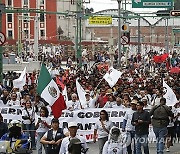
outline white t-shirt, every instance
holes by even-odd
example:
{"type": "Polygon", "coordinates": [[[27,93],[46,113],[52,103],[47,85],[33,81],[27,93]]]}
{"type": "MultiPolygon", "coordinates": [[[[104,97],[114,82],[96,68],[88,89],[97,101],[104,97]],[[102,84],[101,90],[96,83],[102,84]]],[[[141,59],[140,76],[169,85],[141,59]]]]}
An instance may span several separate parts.
{"type": "Polygon", "coordinates": [[[68,101],[66,105],[67,105],[67,109],[71,108],[70,107],[74,110],[76,110],[81,109],[81,105],[79,101],[74,102],[71,100],[72,101],[68,101]]]}
{"type": "Polygon", "coordinates": [[[86,103],[82,104],[82,106],[84,109],[87,108],[95,108],[95,103],[97,99],[95,97],[94,99],[90,98],[90,100],[85,102],[86,103]]]}
{"type": "MultiPolygon", "coordinates": [[[[30,116],[31,119],[34,119],[35,117],[34,111],[33,108],[28,108],[26,112],[26,109],[23,109],[22,114],[22,116],[29,117],[30,116]],[[27,114],[29,113],[29,115],[27,114]],[[28,110],[28,113],[27,112],[28,110]]],[[[23,123],[26,124],[31,124],[31,122],[28,118],[27,120],[22,119],[23,123]]]]}
{"type": "MultiPolygon", "coordinates": [[[[108,133],[104,130],[100,121],[101,120],[98,120],[95,125],[94,128],[95,129],[98,131],[98,138],[101,138],[108,137],[108,133]]],[[[110,130],[113,126],[113,125],[112,121],[108,120],[110,121],[103,121],[104,124],[106,129],[110,131],[110,130]]]]}
{"type": "Polygon", "coordinates": [[[37,115],[36,117],[35,115],[35,126],[38,122],[38,118],[40,118],[42,122],[39,123],[39,127],[37,128],[36,132],[46,132],[50,129],[48,127],[43,124],[43,121],[47,123],[49,126],[51,123],[51,118],[49,117],[42,117],[37,115]]]}
{"type": "Polygon", "coordinates": [[[137,111],[133,110],[130,108],[131,109],[127,110],[126,115],[125,113],[124,119],[127,120],[126,126],[126,130],[129,131],[135,131],[135,127],[131,124],[132,117],[134,112],[135,112],[137,111]]]}
{"type": "MultiPolygon", "coordinates": [[[[65,137],[62,141],[60,149],[59,154],[69,154],[68,150],[68,146],[70,142],[70,141],[72,138],[68,136],[69,137],[65,137]]],[[[81,142],[82,144],[83,142],[82,147],[85,149],[87,149],[87,144],[85,138],[81,136],[75,136],[75,138],[78,138],[81,142]]]]}
{"type": "Polygon", "coordinates": [[[122,144],[118,143],[109,143],[109,141],[106,141],[106,143],[104,145],[102,154],[115,154],[113,153],[118,154],[126,154],[127,151],[125,150],[123,150],[123,148],[122,144]]]}
{"type": "Polygon", "coordinates": [[[10,106],[20,106],[20,101],[18,100],[12,101],[14,100],[10,100],[6,103],[10,106]]]}

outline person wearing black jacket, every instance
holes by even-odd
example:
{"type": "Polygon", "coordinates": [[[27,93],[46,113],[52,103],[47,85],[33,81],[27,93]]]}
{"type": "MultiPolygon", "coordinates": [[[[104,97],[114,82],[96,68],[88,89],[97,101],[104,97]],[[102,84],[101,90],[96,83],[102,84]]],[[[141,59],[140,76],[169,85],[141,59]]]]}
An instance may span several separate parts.
{"type": "Polygon", "coordinates": [[[6,133],[8,132],[8,128],[7,124],[3,122],[3,118],[0,112],[0,138],[6,133]]]}
{"type": "Polygon", "coordinates": [[[137,112],[134,112],[133,114],[131,123],[135,126],[135,135],[136,141],[135,139],[136,147],[136,153],[138,154],[142,154],[141,149],[141,145],[143,146],[144,150],[144,152],[145,154],[149,154],[148,139],[149,129],[149,125],[151,122],[151,120],[149,112],[148,112],[144,110],[143,111],[144,103],[142,102],[138,102],[137,105],[137,112]]]}
{"type": "Polygon", "coordinates": [[[59,120],[55,118],[53,118],[51,122],[52,128],[53,129],[51,129],[45,133],[43,137],[42,137],[40,141],[42,144],[46,144],[47,146],[47,153],[45,154],[59,154],[59,152],[62,140],[65,136],[63,132],[63,129],[61,128],[59,128],[59,120]]]}

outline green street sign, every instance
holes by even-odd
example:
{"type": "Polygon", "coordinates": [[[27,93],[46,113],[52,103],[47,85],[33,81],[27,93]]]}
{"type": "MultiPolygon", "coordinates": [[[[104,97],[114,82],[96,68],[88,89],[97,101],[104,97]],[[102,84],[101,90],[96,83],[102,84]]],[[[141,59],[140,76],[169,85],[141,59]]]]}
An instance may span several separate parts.
{"type": "Polygon", "coordinates": [[[132,8],[172,8],[173,6],[173,0],[132,0],[132,8]]]}

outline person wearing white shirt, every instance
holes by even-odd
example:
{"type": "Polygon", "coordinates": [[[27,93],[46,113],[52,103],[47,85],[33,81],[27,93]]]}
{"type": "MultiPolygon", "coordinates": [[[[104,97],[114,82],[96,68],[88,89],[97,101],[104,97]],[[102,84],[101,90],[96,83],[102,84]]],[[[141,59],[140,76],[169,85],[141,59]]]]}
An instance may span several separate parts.
{"type": "Polygon", "coordinates": [[[112,93],[108,93],[106,94],[108,98],[108,100],[104,106],[104,108],[112,108],[116,103],[115,98],[112,93]]]}
{"type": "Polygon", "coordinates": [[[66,106],[67,104],[67,109],[71,111],[82,109],[81,103],[77,100],[77,96],[74,92],[71,96],[72,100],[67,102],[66,106]]]}
{"type": "Polygon", "coordinates": [[[77,134],[78,126],[76,122],[69,122],[68,124],[69,136],[66,137],[62,140],[60,149],[59,154],[70,154],[68,153],[75,154],[80,154],[82,153],[81,150],[82,149],[86,151],[88,148],[87,149],[87,144],[85,138],[81,136],[78,136],[77,134]],[[71,146],[70,144],[72,140],[79,140],[80,144],[78,145],[82,147],[79,148],[73,148],[72,144],[71,146]],[[79,151],[76,151],[77,150],[79,151]],[[77,152],[74,152],[75,151],[77,152]]]}
{"type": "Polygon", "coordinates": [[[13,92],[11,95],[11,100],[10,100],[6,103],[10,106],[20,106],[20,102],[21,101],[17,100],[17,94],[13,92]]]}
{"type": "Polygon", "coordinates": [[[49,116],[49,114],[48,109],[45,107],[41,107],[40,114],[40,116],[36,116],[35,119],[35,124],[37,136],[37,150],[38,154],[42,154],[42,143],[41,145],[40,140],[43,136],[51,127],[51,118],[47,116],[49,116]]]}
{"type": "Polygon", "coordinates": [[[141,99],[144,104],[144,110],[146,110],[150,111],[152,107],[152,106],[148,104],[148,102],[147,98],[143,98],[141,99]]]}
{"type": "Polygon", "coordinates": [[[108,139],[109,132],[110,130],[113,126],[112,120],[111,122],[109,119],[108,114],[106,110],[101,110],[100,113],[100,118],[95,124],[94,129],[94,133],[93,138],[94,136],[93,140],[95,144],[97,136],[98,133],[98,140],[99,150],[99,154],[102,154],[103,148],[103,147],[105,143],[108,139]]]}
{"type": "Polygon", "coordinates": [[[24,125],[24,129],[28,136],[32,137],[31,138],[32,149],[35,149],[35,122],[34,124],[35,117],[35,113],[34,108],[31,103],[32,102],[28,101],[25,103],[25,107],[22,111],[22,121],[24,125]]]}
{"type": "MultiPolygon", "coordinates": [[[[135,113],[137,109],[136,110],[137,100],[133,99],[135,100],[132,100],[131,104],[131,108],[126,112],[123,122],[122,131],[126,131],[125,130],[130,133],[132,140],[133,138],[134,140],[135,134],[135,126],[132,125],[131,122],[134,111],[135,113]]],[[[127,152],[130,153],[132,153],[131,144],[127,147],[127,152]]],[[[134,154],[136,154],[135,141],[133,140],[134,142],[134,150],[133,148],[134,154]]]]}
{"type": "Polygon", "coordinates": [[[85,102],[82,106],[82,108],[86,109],[87,108],[95,108],[95,103],[97,100],[98,96],[97,95],[93,98],[91,98],[90,93],[89,91],[86,91],[85,95],[86,101],[85,102]]]}
{"type": "Polygon", "coordinates": [[[162,97],[160,91],[156,89],[156,95],[155,93],[152,101],[151,103],[153,105],[151,106],[160,105],[160,100],[162,97]]]}
{"type": "Polygon", "coordinates": [[[122,100],[118,95],[116,98],[116,104],[114,104],[113,103],[112,108],[119,108],[124,109],[125,107],[126,106],[122,105],[123,101],[122,100]]]}

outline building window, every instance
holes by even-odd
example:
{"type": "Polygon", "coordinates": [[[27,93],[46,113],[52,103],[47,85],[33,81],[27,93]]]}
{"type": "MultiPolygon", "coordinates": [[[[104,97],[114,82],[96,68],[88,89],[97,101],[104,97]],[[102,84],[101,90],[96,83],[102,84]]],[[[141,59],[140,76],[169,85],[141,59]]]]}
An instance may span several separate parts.
{"type": "Polygon", "coordinates": [[[23,20],[25,21],[23,22],[28,22],[28,14],[24,14],[23,20]]]}
{"type": "Polygon", "coordinates": [[[7,14],[7,22],[12,22],[12,14],[7,14]]]}
{"type": "Polygon", "coordinates": [[[45,31],[44,30],[40,30],[40,37],[44,37],[45,35],[45,31]]]}
{"type": "Polygon", "coordinates": [[[12,6],[12,0],[8,0],[7,3],[8,6],[12,6]]]}
{"type": "Polygon", "coordinates": [[[8,30],[8,38],[12,38],[13,37],[12,30],[8,30]]]}
{"type": "Polygon", "coordinates": [[[44,22],[44,14],[42,12],[40,15],[40,22],[44,22]]]}
{"type": "Polygon", "coordinates": [[[24,0],[24,5],[28,5],[28,0],[24,0]]]}
{"type": "Polygon", "coordinates": [[[27,40],[29,34],[29,30],[24,30],[24,36],[27,40]]]}
{"type": "Polygon", "coordinates": [[[40,0],[40,4],[42,5],[43,4],[44,6],[44,0],[40,0]]]}

